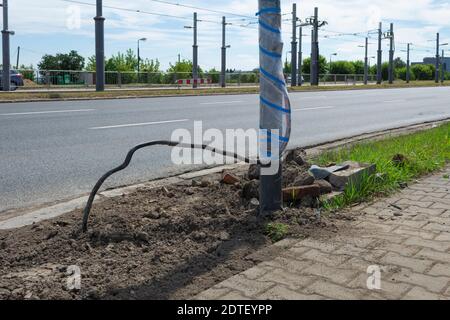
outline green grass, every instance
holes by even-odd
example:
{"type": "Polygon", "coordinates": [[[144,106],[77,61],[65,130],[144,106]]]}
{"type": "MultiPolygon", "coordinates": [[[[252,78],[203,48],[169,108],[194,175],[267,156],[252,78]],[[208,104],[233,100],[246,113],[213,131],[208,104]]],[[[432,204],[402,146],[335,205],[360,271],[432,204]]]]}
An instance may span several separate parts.
{"type": "Polygon", "coordinates": [[[289,229],[289,226],[285,224],[281,223],[268,223],[265,228],[265,232],[270,239],[274,242],[277,242],[285,238],[288,233],[289,229]]]}
{"type": "Polygon", "coordinates": [[[377,175],[364,177],[360,189],[353,186],[348,186],[343,195],[324,203],[325,208],[332,210],[371,199],[377,196],[386,196],[396,191],[403,185],[421,176],[443,168],[450,160],[450,122],[439,127],[420,132],[398,137],[389,137],[383,140],[362,143],[346,148],[325,152],[314,160],[321,165],[326,165],[330,163],[338,163],[349,160],[365,163],[373,163],[377,165],[377,175]],[[406,157],[405,163],[401,165],[395,163],[391,160],[397,153],[406,157]]]}

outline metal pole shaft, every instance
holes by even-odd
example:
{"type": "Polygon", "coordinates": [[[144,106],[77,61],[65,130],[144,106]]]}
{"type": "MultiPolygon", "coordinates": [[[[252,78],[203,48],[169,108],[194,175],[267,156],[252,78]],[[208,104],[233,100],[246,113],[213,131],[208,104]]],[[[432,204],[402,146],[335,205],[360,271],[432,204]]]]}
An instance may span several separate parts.
{"type": "Polygon", "coordinates": [[[319,8],[315,7],[314,11],[313,40],[313,45],[312,70],[313,74],[311,75],[313,78],[312,85],[319,85],[319,55],[318,34],[318,28],[319,24],[318,17],[318,9],[319,8]]]}
{"type": "Polygon", "coordinates": [[[17,57],[16,65],[16,69],[19,69],[20,53],[20,48],[21,50],[20,46],[18,46],[17,57]]]}
{"type": "Polygon", "coordinates": [[[8,23],[8,0],[3,0],[3,26],[2,35],[3,57],[3,72],[2,83],[3,91],[10,91],[10,33],[8,23]]]}
{"type": "Polygon", "coordinates": [[[410,43],[408,43],[407,46],[407,67],[406,78],[406,82],[409,83],[410,81],[410,43]]]}
{"type": "Polygon", "coordinates": [[[368,83],[368,50],[368,37],[366,37],[365,42],[365,58],[364,75],[364,84],[367,85],[368,83]]]}
{"type": "Polygon", "coordinates": [[[220,79],[221,87],[226,87],[226,38],[226,19],[225,15],[222,19],[222,34],[221,63],[221,77],[220,79]]]}
{"type": "Polygon", "coordinates": [[[390,43],[389,62],[389,84],[393,84],[394,78],[394,31],[393,23],[391,23],[390,26],[390,43]]]}
{"type": "Polygon", "coordinates": [[[444,76],[445,72],[444,67],[444,57],[445,53],[443,49],[442,52],[440,63],[441,80],[441,83],[444,83],[444,76]]]}
{"type": "Polygon", "coordinates": [[[382,24],[380,21],[379,25],[378,36],[378,42],[377,61],[377,84],[381,84],[382,82],[382,24]]]}
{"type": "Polygon", "coordinates": [[[137,54],[138,58],[137,73],[137,81],[139,84],[140,76],[140,40],[138,40],[137,54]]]}
{"type": "Polygon", "coordinates": [[[297,25],[296,27],[297,21],[297,8],[296,3],[293,3],[292,22],[292,33],[291,54],[291,86],[297,86],[297,33],[297,25]]]}
{"type": "Polygon", "coordinates": [[[435,74],[435,82],[438,83],[439,81],[439,59],[440,39],[440,35],[441,34],[437,33],[436,42],[436,53],[435,74]]]}
{"type": "Polygon", "coordinates": [[[302,54],[303,56],[302,49],[302,45],[303,41],[302,40],[303,34],[303,30],[301,26],[299,28],[299,43],[298,62],[298,85],[300,85],[300,87],[303,83],[302,68],[302,58],[303,60],[302,54]]]}
{"type": "Polygon", "coordinates": [[[198,87],[198,54],[197,35],[197,12],[194,12],[194,16],[193,20],[194,22],[193,29],[194,35],[193,54],[193,87],[194,89],[198,87]]]}
{"type": "MultiPolygon", "coordinates": [[[[260,117],[260,128],[263,130],[279,130],[280,139],[273,136],[269,136],[268,132],[263,133],[267,138],[267,144],[271,147],[265,150],[260,148],[260,154],[268,154],[274,167],[274,162],[281,154],[283,148],[276,150],[272,150],[272,141],[277,146],[281,141],[281,136],[290,136],[288,132],[285,133],[283,129],[287,130],[284,126],[290,127],[290,116],[287,120],[287,124],[283,124],[285,118],[287,113],[276,111],[265,103],[266,100],[281,106],[290,110],[290,105],[286,106],[287,96],[287,92],[283,75],[282,64],[282,60],[283,44],[281,38],[281,32],[273,33],[260,25],[259,30],[259,46],[265,50],[260,50],[260,69],[261,73],[260,84],[261,106],[260,117]],[[273,52],[271,55],[267,55],[267,51],[273,52]]],[[[282,170],[281,161],[279,161],[278,172],[263,174],[263,168],[261,168],[260,183],[260,215],[268,215],[282,208],[282,170]]],[[[281,13],[262,13],[259,18],[265,25],[269,25],[272,30],[281,30],[281,13]]],[[[280,0],[259,0],[259,10],[270,8],[280,9],[280,0]]]]}
{"type": "Polygon", "coordinates": [[[95,22],[95,31],[96,53],[96,91],[104,91],[105,87],[105,60],[104,37],[104,24],[105,18],[103,17],[103,13],[102,0],[97,0],[96,4],[96,17],[94,18],[95,22]]]}

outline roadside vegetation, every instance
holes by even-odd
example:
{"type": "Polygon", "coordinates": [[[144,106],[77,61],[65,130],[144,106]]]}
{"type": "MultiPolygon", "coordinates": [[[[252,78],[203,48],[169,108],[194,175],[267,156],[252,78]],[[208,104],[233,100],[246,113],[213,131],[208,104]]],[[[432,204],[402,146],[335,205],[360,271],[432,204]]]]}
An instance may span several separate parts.
{"type": "Polygon", "coordinates": [[[321,165],[326,165],[330,163],[338,163],[349,160],[365,163],[372,163],[377,165],[377,175],[366,177],[359,188],[351,186],[346,189],[343,194],[325,203],[325,208],[332,210],[372,199],[379,196],[386,196],[406,186],[415,179],[435,171],[441,169],[450,162],[450,122],[438,127],[425,131],[397,137],[392,137],[378,141],[373,141],[361,143],[349,147],[323,153],[315,160],[321,165]]]}

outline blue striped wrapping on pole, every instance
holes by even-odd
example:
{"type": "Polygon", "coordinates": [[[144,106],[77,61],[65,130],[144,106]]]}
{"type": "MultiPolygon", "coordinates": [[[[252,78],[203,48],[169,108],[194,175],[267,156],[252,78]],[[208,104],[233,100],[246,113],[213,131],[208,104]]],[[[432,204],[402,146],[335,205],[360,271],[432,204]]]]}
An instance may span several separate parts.
{"type": "MultiPolygon", "coordinates": [[[[289,142],[291,130],[291,107],[283,71],[282,59],[283,45],[281,34],[281,17],[280,0],[259,0],[259,12],[256,14],[259,19],[260,69],[260,129],[267,134],[260,139],[260,149],[263,143],[266,144],[265,148],[270,145],[271,141],[276,138],[279,142],[279,155],[281,155],[286,148],[289,142]],[[273,134],[265,130],[278,130],[279,134],[273,134]]],[[[267,155],[271,154],[268,149],[267,155]]]]}

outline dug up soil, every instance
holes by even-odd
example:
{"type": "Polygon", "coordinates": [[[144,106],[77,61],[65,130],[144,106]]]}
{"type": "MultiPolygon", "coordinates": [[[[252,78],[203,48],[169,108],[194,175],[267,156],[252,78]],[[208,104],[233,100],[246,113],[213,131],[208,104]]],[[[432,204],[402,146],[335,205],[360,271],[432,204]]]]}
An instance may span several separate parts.
{"type": "MultiPolygon", "coordinates": [[[[282,237],[307,237],[312,235],[337,233],[339,222],[349,218],[340,215],[324,216],[314,206],[314,202],[293,204],[269,217],[264,218],[258,217],[257,181],[246,171],[231,173],[240,180],[230,184],[222,182],[223,174],[212,175],[172,186],[153,189],[140,189],[129,195],[112,198],[93,205],[88,233],[81,233],[82,210],[77,210],[61,217],[18,229],[0,232],[0,299],[188,299],[235,274],[245,270],[264,260],[264,255],[256,254],[270,247],[275,239],[268,231],[267,223],[288,225],[282,237]]],[[[292,161],[286,165],[285,186],[293,183],[297,176],[304,176],[308,164],[292,161]]]]}

